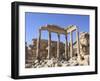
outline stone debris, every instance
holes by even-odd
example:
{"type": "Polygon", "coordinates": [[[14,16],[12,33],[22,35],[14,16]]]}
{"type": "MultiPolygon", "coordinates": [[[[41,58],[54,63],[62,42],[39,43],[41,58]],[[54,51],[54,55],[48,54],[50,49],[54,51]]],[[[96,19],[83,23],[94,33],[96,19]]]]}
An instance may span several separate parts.
{"type": "Polygon", "coordinates": [[[28,68],[32,67],[30,68],[36,68],[49,67],[61,67],[74,66],[79,66],[80,65],[81,66],[88,65],[88,62],[87,57],[89,59],[87,55],[86,58],[83,60],[77,60],[77,57],[73,57],[69,60],[68,61],[66,60],[59,60],[55,58],[48,59],[40,60],[40,61],[37,59],[33,61],[31,65],[27,65],[26,63],[26,67],[28,68]]]}

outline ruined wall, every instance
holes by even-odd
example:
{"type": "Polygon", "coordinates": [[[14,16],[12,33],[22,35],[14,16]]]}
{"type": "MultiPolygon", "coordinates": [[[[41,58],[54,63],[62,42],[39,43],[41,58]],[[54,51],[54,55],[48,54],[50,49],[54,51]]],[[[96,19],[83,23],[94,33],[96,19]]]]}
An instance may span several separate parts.
{"type": "MultiPolygon", "coordinates": [[[[25,47],[27,48],[26,51],[26,59],[28,63],[30,59],[31,62],[36,59],[36,55],[37,43],[37,39],[33,39],[32,42],[31,46],[30,44],[29,47],[25,47]],[[32,60],[31,61],[31,59],[32,59],[32,60]]],[[[48,52],[48,40],[41,39],[40,44],[40,55],[41,59],[46,59],[48,52]]],[[[57,41],[51,41],[51,55],[50,53],[51,57],[56,57],[57,55],[57,41]]],[[[61,56],[64,52],[65,44],[61,42],[60,43],[60,54],[61,56]]]]}

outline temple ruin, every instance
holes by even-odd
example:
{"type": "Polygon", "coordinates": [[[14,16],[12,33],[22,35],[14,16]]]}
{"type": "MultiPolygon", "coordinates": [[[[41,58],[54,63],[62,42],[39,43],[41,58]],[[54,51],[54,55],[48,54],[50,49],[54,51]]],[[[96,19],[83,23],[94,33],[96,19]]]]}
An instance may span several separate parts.
{"type": "Polygon", "coordinates": [[[25,67],[28,68],[33,68],[50,67],[59,67],[76,66],[80,66],[89,65],[90,63],[89,58],[90,54],[89,50],[90,46],[88,45],[90,45],[89,38],[89,33],[87,32],[80,32],[79,34],[79,29],[76,25],[72,25],[65,27],[67,28],[62,28],[56,25],[45,25],[47,26],[43,26],[37,31],[39,32],[38,35],[40,36],[36,37],[38,38],[32,39],[32,45],[31,43],[28,47],[27,45],[27,41],[25,44],[25,67]],[[42,31],[47,31],[48,33],[48,39],[42,39],[42,31]],[[50,40],[52,39],[52,38],[51,34],[53,33],[57,34],[57,39],[58,37],[57,41],[50,40]],[[64,35],[65,39],[64,43],[63,41],[62,43],[61,40],[60,35],[64,35]],[[76,40],[74,41],[73,37],[73,33],[75,34],[76,40]]]}
{"type": "Polygon", "coordinates": [[[80,54],[80,49],[79,45],[80,47],[79,42],[79,31],[77,26],[76,25],[72,25],[65,28],[62,28],[56,25],[45,25],[47,26],[42,26],[39,30],[39,35],[37,41],[37,47],[36,54],[36,58],[39,58],[40,54],[40,44],[42,31],[48,31],[49,35],[48,33],[49,36],[48,41],[48,52],[47,59],[50,59],[51,57],[51,34],[52,32],[57,34],[58,39],[57,44],[57,57],[59,60],[60,52],[60,36],[61,34],[65,35],[65,41],[66,39],[65,46],[65,51],[64,56],[68,61],[68,59],[73,57],[73,39],[72,34],[75,30],[76,34],[76,38],[77,46],[77,55],[79,58],[80,54]],[[68,42],[68,34],[70,34],[70,42],[68,42]],[[70,50],[68,50],[68,44],[70,44],[70,50]]]}

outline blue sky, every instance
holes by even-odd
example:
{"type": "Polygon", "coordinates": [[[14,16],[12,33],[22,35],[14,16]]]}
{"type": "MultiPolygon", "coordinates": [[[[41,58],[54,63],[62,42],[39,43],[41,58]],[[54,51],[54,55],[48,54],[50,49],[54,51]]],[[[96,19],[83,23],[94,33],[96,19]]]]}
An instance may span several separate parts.
{"type": "MultiPolygon", "coordinates": [[[[32,43],[32,39],[37,38],[38,36],[38,29],[42,26],[46,25],[47,24],[54,24],[59,26],[63,28],[64,28],[70,25],[77,25],[79,27],[79,31],[82,32],[89,32],[89,16],[87,15],[81,15],[65,14],[61,14],[45,13],[37,13],[29,12],[25,12],[25,30],[26,28],[25,32],[26,36],[25,42],[29,43],[28,44],[28,45],[32,43]]],[[[46,31],[42,31],[41,38],[44,39],[48,39],[48,32],[46,31]]],[[[51,35],[51,39],[57,41],[57,35],[56,33],[52,33],[51,35]]],[[[60,39],[63,43],[65,40],[64,35],[60,35],[60,39]]],[[[73,34],[73,41],[75,41],[75,31],[73,34]]],[[[69,40],[69,36],[68,34],[68,38],[69,40]]]]}

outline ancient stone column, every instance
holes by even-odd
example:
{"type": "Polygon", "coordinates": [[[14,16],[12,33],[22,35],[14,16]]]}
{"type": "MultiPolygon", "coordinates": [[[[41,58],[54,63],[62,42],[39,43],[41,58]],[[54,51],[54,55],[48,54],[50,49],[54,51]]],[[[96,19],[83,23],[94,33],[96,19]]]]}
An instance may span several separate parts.
{"type": "Polygon", "coordinates": [[[48,53],[47,58],[50,59],[51,47],[51,32],[49,30],[49,34],[48,43],[48,53]]]}
{"type": "Polygon", "coordinates": [[[61,35],[57,34],[58,36],[57,47],[57,58],[59,58],[60,52],[60,36],[61,35]]]}
{"type": "Polygon", "coordinates": [[[39,35],[37,41],[37,47],[36,58],[38,58],[39,57],[40,45],[41,34],[41,30],[39,28],[39,35]]]}
{"type": "Polygon", "coordinates": [[[68,60],[70,57],[70,42],[68,42],[68,60]]]}
{"type": "Polygon", "coordinates": [[[73,56],[73,41],[72,32],[70,32],[70,58],[74,57],[73,56]]]}
{"type": "Polygon", "coordinates": [[[65,35],[66,42],[65,43],[65,57],[68,61],[68,46],[67,35],[65,35]]]}
{"type": "Polygon", "coordinates": [[[79,32],[77,27],[76,31],[76,35],[77,45],[77,52],[79,58],[80,56],[80,50],[79,39],[79,32]]]}

